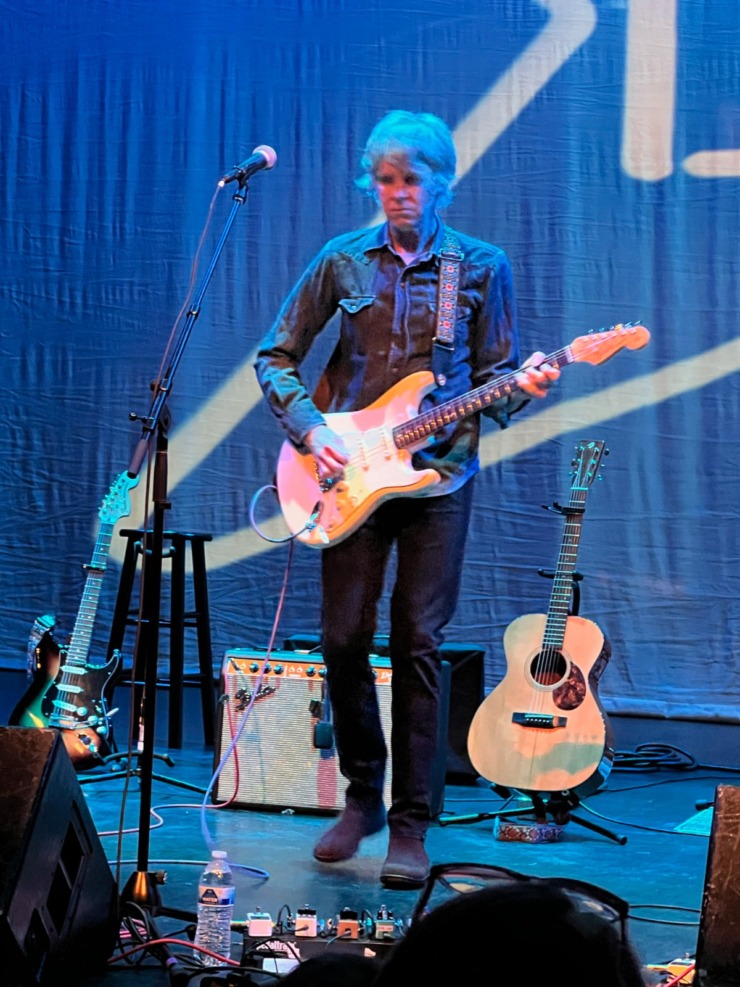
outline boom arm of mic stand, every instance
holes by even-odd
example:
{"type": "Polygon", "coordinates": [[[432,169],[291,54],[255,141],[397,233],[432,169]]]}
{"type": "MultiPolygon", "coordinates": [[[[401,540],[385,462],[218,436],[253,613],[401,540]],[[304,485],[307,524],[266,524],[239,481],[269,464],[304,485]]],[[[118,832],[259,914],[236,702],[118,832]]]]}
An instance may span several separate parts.
{"type": "Polygon", "coordinates": [[[233,205],[225,224],[199,289],[185,319],[182,330],[175,346],[169,366],[155,387],[149,415],[143,422],[142,436],[135,449],[129,464],[128,471],[131,477],[138,476],[149,446],[152,435],[157,429],[163,409],[172,386],[172,381],[183,354],[196,319],[200,313],[202,301],[212,277],[238,210],[246,201],[248,189],[247,182],[242,182],[233,197],[233,205]]]}

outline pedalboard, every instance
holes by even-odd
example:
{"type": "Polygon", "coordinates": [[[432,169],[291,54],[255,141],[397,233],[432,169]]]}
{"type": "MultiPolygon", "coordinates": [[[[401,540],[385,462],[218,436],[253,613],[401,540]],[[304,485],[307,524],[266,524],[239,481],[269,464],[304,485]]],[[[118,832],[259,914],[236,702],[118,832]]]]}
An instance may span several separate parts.
{"type": "Polygon", "coordinates": [[[244,966],[257,966],[274,973],[283,974],[302,961],[330,949],[337,952],[348,952],[382,959],[404,933],[407,926],[383,905],[374,915],[366,909],[360,912],[346,907],[337,914],[323,919],[309,904],[290,915],[284,923],[273,923],[267,912],[250,913],[243,927],[243,948],[241,961],[244,966]]]}

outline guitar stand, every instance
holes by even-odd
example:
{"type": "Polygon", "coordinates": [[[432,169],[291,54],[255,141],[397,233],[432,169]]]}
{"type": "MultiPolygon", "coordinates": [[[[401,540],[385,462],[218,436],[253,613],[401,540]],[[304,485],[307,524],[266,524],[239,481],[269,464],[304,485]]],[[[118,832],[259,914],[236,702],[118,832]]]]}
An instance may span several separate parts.
{"type": "MultiPolygon", "coordinates": [[[[531,808],[502,809],[498,811],[438,818],[437,821],[440,826],[472,823],[490,819],[531,817],[533,824],[546,825],[548,814],[557,827],[572,822],[612,840],[620,845],[627,844],[627,837],[615,832],[574,814],[571,810],[580,804],[580,799],[571,789],[556,793],[549,793],[546,798],[539,794],[526,791],[520,793],[531,801],[531,808]]],[[[576,570],[571,573],[572,585],[572,593],[569,613],[574,616],[579,615],[580,603],[580,583],[584,576],[576,570]]],[[[561,515],[567,511],[578,513],[579,509],[570,507],[566,509],[555,501],[552,506],[542,505],[544,509],[561,515]]],[[[504,787],[493,784],[491,788],[504,798],[510,798],[515,793],[504,787]]],[[[537,572],[542,577],[552,579],[556,577],[556,571],[539,568],[537,572]]]]}
{"type": "MultiPolygon", "coordinates": [[[[516,808],[440,818],[436,821],[441,826],[459,824],[468,824],[491,819],[496,820],[500,818],[525,818],[530,817],[533,824],[546,825],[548,814],[555,825],[560,826],[572,822],[612,840],[620,845],[624,845],[628,842],[626,837],[572,813],[571,809],[581,804],[578,796],[572,792],[550,793],[546,799],[537,793],[521,792],[532,803],[530,808],[516,808]]],[[[493,784],[492,789],[505,797],[511,797],[512,793],[493,784]]]]}

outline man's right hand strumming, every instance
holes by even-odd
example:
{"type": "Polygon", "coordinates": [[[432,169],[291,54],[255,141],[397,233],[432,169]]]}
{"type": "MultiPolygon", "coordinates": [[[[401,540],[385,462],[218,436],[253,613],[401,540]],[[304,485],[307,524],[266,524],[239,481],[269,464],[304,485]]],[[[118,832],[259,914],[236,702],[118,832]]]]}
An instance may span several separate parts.
{"type": "Polygon", "coordinates": [[[322,424],[313,428],[305,437],[305,443],[316,460],[319,481],[340,479],[343,474],[344,467],[348,462],[350,458],[343,440],[339,435],[326,425],[322,424]]]}

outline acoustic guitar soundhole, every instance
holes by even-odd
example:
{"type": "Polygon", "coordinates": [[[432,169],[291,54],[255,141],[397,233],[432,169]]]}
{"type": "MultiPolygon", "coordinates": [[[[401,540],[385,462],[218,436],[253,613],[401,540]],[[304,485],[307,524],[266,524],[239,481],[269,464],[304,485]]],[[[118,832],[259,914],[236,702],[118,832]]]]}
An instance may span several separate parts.
{"type": "Polygon", "coordinates": [[[533,680],[539,685],[547,687],[556,687],[553,692],[553,701],[557,708],[565,710],[574,709],[581,705],[586,697],[587,685],[582,672],[575,664],[571,664],[569,670],[567,661],[560,652],[546,651],[539,653],[534,657],[530,669],[533,680]]]}

